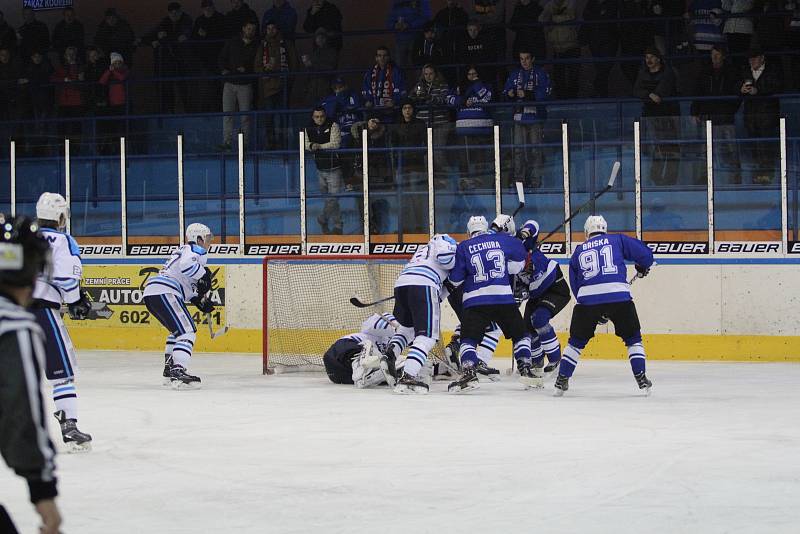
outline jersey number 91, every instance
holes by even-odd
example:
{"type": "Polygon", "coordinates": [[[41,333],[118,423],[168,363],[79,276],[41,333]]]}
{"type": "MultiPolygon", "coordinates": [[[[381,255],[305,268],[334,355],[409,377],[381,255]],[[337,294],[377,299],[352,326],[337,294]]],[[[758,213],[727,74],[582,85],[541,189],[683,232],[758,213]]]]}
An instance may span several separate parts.
{"type": "Polygon", "coordinates": [[[606,245],[598,249],[592,249],[582,252],[579,256],[579,262],[582,272],[584,280],[588,280],[596,276],[602,272],[603,275],[616,274],[619,268],[614,264],[613,251],[611,245],[606,245]]]}

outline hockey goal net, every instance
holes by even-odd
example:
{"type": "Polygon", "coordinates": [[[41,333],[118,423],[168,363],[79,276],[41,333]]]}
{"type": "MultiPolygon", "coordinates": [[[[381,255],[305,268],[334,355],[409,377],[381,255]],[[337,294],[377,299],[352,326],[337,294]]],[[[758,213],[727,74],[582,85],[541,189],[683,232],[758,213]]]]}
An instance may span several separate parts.
{"type": "Polygon", "coordinates": [[[268,256],[263,261],[263,372],[268,375],[276,371],[304,371],[323,370],[323,354],[341,336],[359,331],[363,320],[372,313],[390,312],[394,306],[392,300],[361,309],[349,303],[353,296],[364,302],[372,302],[391,296],[395,280],[409,258],[405,256],[314,256],[283,257],[268,256]]]}

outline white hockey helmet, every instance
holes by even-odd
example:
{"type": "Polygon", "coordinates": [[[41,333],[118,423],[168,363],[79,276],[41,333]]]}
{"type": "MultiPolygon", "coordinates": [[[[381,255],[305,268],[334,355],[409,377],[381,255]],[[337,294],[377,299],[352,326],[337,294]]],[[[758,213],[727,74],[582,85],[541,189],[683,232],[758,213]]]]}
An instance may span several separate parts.
{"type": "Polygon", "coordinates": [[[214,236],[210,229],[206,225],[199,223],[191,223],[186,230],[186,241],[200,244],[204,247],[210,246],[214,236]],[[198,242],[202,238],[202,243],[198,242]]]}
{"type": "Polygon", "coordinates": [[[586,220],[584,227],[585,234],[587,238],[594,234],[601,233],[607,233],[607,223],[602,215],[590,215],[586,220]]]}
{"type": "Polygon", "coordinates": [[[489,227],[487,219],[481,215],[471,216],[467,224],[467,230],[470,237],[474,236],[475,234],[480,233],[487,232],[489,227]]]}
{"type": "Polygon", "coordinates": [[[531,219],[526,221],[520,229],[520,236],[523,240],[529,238],[533,238],[534,242],[538,239],[540,229],[539,225],[537,221],[531,219]]]}
{"type": "Polygon", "coordinates": [[[39,198],[36,205],[36,211],[37,219],[57,222],[59,229],[65,227],[67,219],[69,216],[69,211],[67,203],[64,197],[57,193],[44,192],[39,198]]]}
{"type": "Polygon", "coordinates": [[[514,220],[512,216],[504,214],[499,214],[493,221],[491,225],[492,228],[499,233],[505,233],[509,235],[514,236],[516,232],[516,228],[514,220]]]}

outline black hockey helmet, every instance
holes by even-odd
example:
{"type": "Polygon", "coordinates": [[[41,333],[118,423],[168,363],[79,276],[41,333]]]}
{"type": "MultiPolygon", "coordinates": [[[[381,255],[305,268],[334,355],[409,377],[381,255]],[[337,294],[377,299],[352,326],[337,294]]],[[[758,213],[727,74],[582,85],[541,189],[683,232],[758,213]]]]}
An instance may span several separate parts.
{"type": "Polygon", "coordinates": [[[18,216],[14,217],[0,213],[0,285],[20,287],[32,287],[40,274],[50,272],[50,246],[39,230],[39,225],[33,220],[24,216],[18,216]]]}

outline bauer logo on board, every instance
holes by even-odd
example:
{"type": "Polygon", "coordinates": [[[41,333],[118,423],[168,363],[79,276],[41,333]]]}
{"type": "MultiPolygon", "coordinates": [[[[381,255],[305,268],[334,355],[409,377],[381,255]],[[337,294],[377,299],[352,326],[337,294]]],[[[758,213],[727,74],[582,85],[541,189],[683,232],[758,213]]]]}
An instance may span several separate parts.
{"type": "Polygon", "coordinates": [[[704,242],[673,242],[646,242],[647,246],[651,249],[654,254],[672,254],[679,255],[708,254],[709,250],[708,243],[704,242]]]}
{"type": "Polygon", "coordinates": [[[81,256],[115,256],[122,255],[123,251],[121,245],[79,245],[79,248],[81,256]]]}
{"type": "Polygon", "coordinates": [[[776,254],[781,252],[781,243],[777,242],[718,242],[716,245],[716,253],[751,254],[755,253],[776,254]]]}
{"type": "Polygon", "coordinates": [[[788,244],[788,253],[791,254],[800,254],[800,241],[790,241],[788,244]]]}
{"type": "Polygon", "coordinates": [[[247,245],[246,250],[246,255],[257,255],[261,256],[274,255],[300,255],[302,250],[301,245],[299,244],[260,244],[258,245],[247,245]]]}
{"type": "Polygon", "coordinates": [[[307,246],[307,254],[312,255],[360,255],[364,254],[364,247],[363,243],[309,243],[307,246]]]}
{"type": "Polygon", "coordinates": [[[566,243],[560,243],[556,242],[550,243],[544,242],[538,244],[538,248],[542,253],[547,254],[551,254],[555,255],[562,254],[566,254],[566,243]]]}
{"type": "Polygon", "coordinates": [[[376,243],[370,245],[370,253],[378,255],[383,254],[412,255],[422,246],[425,244],[415,243],[398,244],[394,243],[376,243]]]}

